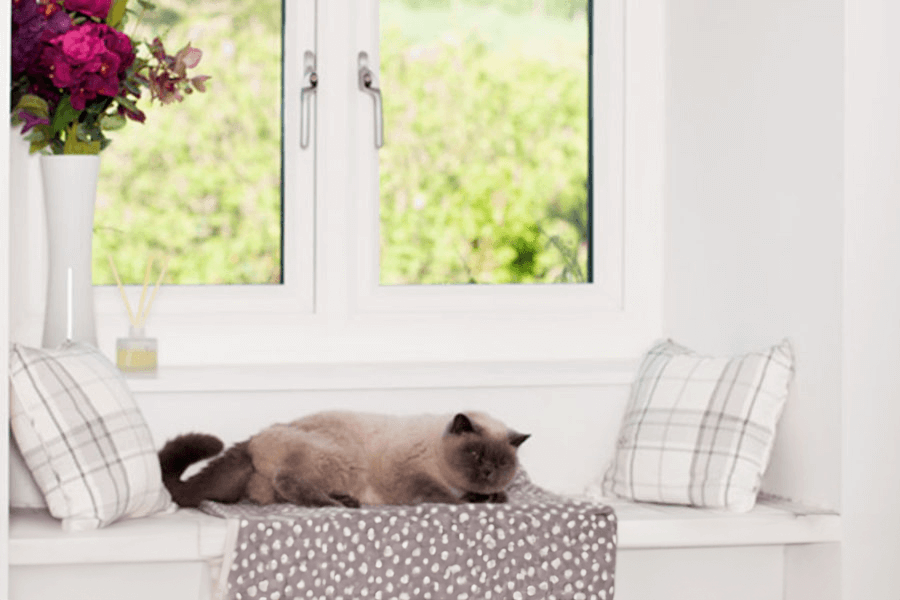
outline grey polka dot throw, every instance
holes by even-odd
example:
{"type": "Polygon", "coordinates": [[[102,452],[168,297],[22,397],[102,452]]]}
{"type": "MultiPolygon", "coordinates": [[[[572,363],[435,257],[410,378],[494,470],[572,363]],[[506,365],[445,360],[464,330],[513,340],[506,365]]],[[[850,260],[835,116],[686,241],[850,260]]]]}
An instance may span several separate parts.
{"type": "Polygon", "coordinates": [[[509,502],[502,504],[426,504],[415,506],[381,506],[356,509],[332,508],[306,508],[289,505],[268,505],[203,503],[202,511],[236,520],[238,526],[233,551],[224,559],[221,597],[233,600],[282,600],[286,599],[337,600],[523,600],[532,598],[546,600],[613,600],[617,520],[609,506],[557,496],[535,485],[521,472],[508,489],[509,502]]]}

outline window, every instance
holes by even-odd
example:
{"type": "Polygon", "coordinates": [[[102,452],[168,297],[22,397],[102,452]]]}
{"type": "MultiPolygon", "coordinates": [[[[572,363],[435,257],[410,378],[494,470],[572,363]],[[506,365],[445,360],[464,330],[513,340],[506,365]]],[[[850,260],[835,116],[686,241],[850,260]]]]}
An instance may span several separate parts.
{"type": "Polygon", "coordinates": [[[380,285],[502,283],[581,283],[590,281],[589,254],[589,25],[587,0],[458,0],[383,0],[380,4],[380,80],[383,91],[384,128],[389,141],[379,152],[380,238],[380,285]]]}
{"type": "MultiPolygon", "coordinates": [[[[512,252],[504,261],[483,252],[476,234],[444,251],[459,256],[461,247],[470,254],[445,273],[406,265],[395,269],[395,242],[398,198],[405,193],[408,207],[436,201],[414,195],[420,184],[391,187],[396,155],[432,142],[436,133],[423,136],[420,142],[398,139],[400,110],[415,111],[414,103],[394,93],[397,64],[387,65],[395,23],[417,3],[406,0],[299,0],[284,2],[282,163],[283,167],[283,268],[281,285],[170,285],[161,290],[147,325],[148,333],[159,338],[162,364],[416,360],[544,359],[593,358],[637,355],[660,330],[661,308],[662,56],[662,1],[598,0],[587,3],[593,35],[590,81],[593,115],[583,123],[593,138],[591,149],[578,134],[570,165],[565,150],[548,165],[548,190],[565,180],[573,190],[590,180],[593,202],[588,220],[586,203],[571,212],[569,231],[544,225],[510,235],[512,252]],[[543,267],[544,277],[507,277],[519,265],[537,264],[532,248],[552,248],[554,233],[567,247],[582,276],[543,267]],[[359,85],[361,52],[384,102],[386,148],[376,149],[373,95],[359,85]],[[301,90],[307,83],[308,53],[312,53],[319,84],[311,98],[310,146],[301,148],[301,90]],[[491,262],[515,266],[482,277],[468,277],[474,263],[491,262]],[[580,164],[574,175],[558,178],[558,171],[580,164]],[[463,285],[472,280],[497,285],[463,285]]],[[[108,349],[127,329],[127,319],[114,286],[96,288],[100,345],[108,349]]],[[[532,7],[574,6],[554,0],[530,3],[528,14],[510,14],[470,0],[446,0],[448,10],[495,12],[497,19],[531,19],[532,7]]],[[[14,318],[16,330],[39,337],[40,277],[30,276],[27,318],[14,318]]],[[[500,166],[501,177],[514,178],[516,154],[500,166]]],[[[422,184],[445,177],[447,169],[438,163],[422,184]]],[[[523,103],[548,101],[529,94],[507,96],[523,103]]],[[[40,261],[40,245],[30,238],[24,243],[40,261]]],[[[240,161],[240,148],[222,161],[240,161]]]]}
{"type": "Polygon", "coordinates": [[[131,124],[112,135],[114,143],[104,151],[95,217],[93,272],[95,284],[115,285],[107,257],[113,256],[124,283],[141,284],[149,255],[170,256],[167,281],[176,284],[281,284],[282,142],[282,44],[283,16],[281,0],[229,1],[164,0],[155,11],[136,5],[128,27],[143,31],[142,40],[161,36],[172,52],[189,41],[205,52],[197,73],[211,76],[207,92],[170,106],[141,104],[148,117],[144,125],[131,124]]]}

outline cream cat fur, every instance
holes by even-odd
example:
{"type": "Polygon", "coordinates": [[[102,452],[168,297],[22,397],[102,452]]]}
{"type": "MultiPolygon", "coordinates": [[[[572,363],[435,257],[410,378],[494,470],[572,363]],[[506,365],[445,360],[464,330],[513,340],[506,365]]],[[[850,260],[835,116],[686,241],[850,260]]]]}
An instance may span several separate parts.
{"type": "Polygon", "coordinates": [[[171,440],[160,453],[164,481],[179,505],[194,506],[204,499],[230,502],[245,499],[261,504],[288,502],[310,506],[377,504],[414,504],[425,502],[505,501],[505,490],[517,468],[516,448],[529,436],[512,431],[485,413],[472,412],[444,415],[395,416],[347,412],[326,412],[271,426],[212,461],[202,472],[182,482],[180,477],[189,464],[219,453],[223,446],[216,437],[193,433],[171,440]]]}

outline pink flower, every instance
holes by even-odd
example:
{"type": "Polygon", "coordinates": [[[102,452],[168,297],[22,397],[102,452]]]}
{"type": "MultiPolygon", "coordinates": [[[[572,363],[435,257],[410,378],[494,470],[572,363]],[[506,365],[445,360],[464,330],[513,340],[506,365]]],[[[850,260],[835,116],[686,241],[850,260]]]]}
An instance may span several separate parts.
{"type": "Polygon", "coordinates": [[[115,97],[126,74],[127,68],[134,62],[134,52],[130,41],[126,36],[104,24],[86,22],[51,40],[42,57],[42,62],[49,66],[51,80],[57,86],[70,91],[72,106],[77,110],[83,110],[87,102],[100,95],[115,97]]]}
{"type": "Polygon", "coordinates": [[[122,115],[134,121],[141,123],[145,122],[146,118],[146,114],[142,111],[134,107],[130,107],[120,103],[118,110],[118,114],[122,115]]]}
{"type": "Polygon", "coordinates": [[[191,83],[195,89],[201,92],[206,92],[206,87],[205,82],[210,79],[210,76],[200,75],[201,76],[196,76],[190,79],[191,83]]]}
{"type": "Polygon", "coordinates": [[[184,97],[182,93],[193,93],[194,89],[203,92],[208,76],[196,76],[190,79],[187,75],[187,69],[196,67],[202,57],[202,51],[192,47],[189,43],[173,56],[168,55],[160,38],[155,38],[152,43],[148,44],[148,48],[158,63],[149,66],[145,84],[150,88],[152,99],[159,100],[163,105],[182,101],[184,97]]]}
{"type": "Polygon", "coordinates": [[[158,100],[163,104],[169,104],[173,102],[181,102],[183,98],[178,85],[181,80],[177,78],[174,78],[165,72],[159,73],[151,73],[149,80],[149,85],[152,97],[158,100]]]}
{"type": "Polygon", "coordinates": [[[93,24],[84,24],[54,39],[52,43],[56,44],[58,40],[62,52],[70,63],[80,63],[85,64],[93,59],[101,52],[105,49],[102,42],[97,35],[93,24]]]}
{"type": "Polygon", "coordinates": [[[24,121],[24,126],[21,133],[25,133],[37,125],[49,125],[50,123],[49,118],[37,116],[25,110],[18,110],[17,116],[24,121]]]}
{"type": "Polygon", "coordinates": [[[174,69],[175,73],[181,77],[185,77],[187,69],[196,67],[199,63],[202,57],[203,52],[199,49],[191,47],[190,43],[175,55],[175,65],[174,69]]]}
{"type": "Polygon", "coordinates": [[[102,37],[104,44],[108,50],[115,53],[120,57],[121,65],[120,69],[123,71],[132,65],[134,60],[135,54],[132,42],[128,36],[110,27],[105,27],[102,37]]]}
{"type": "Polygon", "coordinates": [[[67,10],[80,12],[86,15],[96,17],[102,19],[106,18],[111,7],[112,0],[65,0],[64,5],[67,10]]]}

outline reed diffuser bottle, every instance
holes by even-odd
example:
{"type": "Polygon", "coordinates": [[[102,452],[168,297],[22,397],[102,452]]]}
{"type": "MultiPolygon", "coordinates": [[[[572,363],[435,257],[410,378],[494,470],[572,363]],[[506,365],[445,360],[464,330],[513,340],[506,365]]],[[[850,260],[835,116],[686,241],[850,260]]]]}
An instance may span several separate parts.
{"type": "Polygon", "coordinates": [[[118,368],[128,376],[155,376],[158,369],[158,343],[156,338],[146,336],[144,326],[151,307],[168,268],[168,258],[158,278],[148,301],[147,294],[154,259],[150,259],[147,265],[137,312],[133,311],[112,258],[109,258],[110,265],[130,320],[130,324],[128,337],[118,338],[116,344],[116,363],[118,368]]]}
{"type": "Polygon", "coordinates": [[[130,326],[128,338],[117,338],[116,347],[116,363],[119,369],[128,374],[134,374],[155,375],[158,368],[158,343],[156,338],[145,337],[145,328],[130,326]]]}

